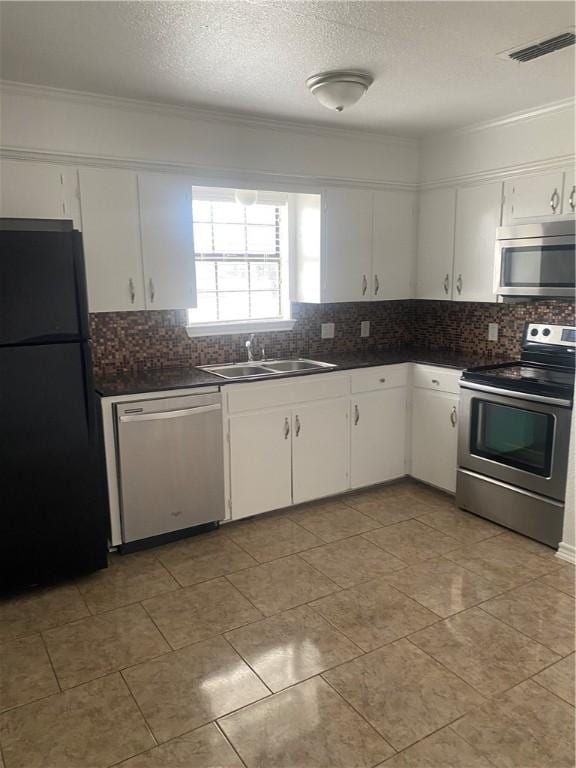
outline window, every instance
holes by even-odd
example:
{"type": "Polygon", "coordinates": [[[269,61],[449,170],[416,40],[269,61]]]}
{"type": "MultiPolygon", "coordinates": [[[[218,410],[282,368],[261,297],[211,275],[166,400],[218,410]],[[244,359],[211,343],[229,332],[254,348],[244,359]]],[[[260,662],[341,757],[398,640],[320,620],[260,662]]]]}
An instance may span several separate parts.
{"type": "Polygon", "coordinates": [[[254,324],[258,321],[278,321],[288,318],[287,194],[258,191],[254,204],[241,203],[242,193],[232,189],[193,187],[193,220],[197,289],[197,307],[189,310],[189,323],[193,326],[214,326],[235,323],[254,324]]]}

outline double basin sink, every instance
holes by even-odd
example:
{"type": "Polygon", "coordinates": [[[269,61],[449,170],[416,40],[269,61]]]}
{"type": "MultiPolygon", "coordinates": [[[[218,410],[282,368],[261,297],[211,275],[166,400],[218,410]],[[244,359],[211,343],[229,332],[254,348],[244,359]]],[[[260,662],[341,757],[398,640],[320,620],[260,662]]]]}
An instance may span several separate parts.
{"type": "Polygon", "coordinates": [[[200,366],[201,369],[227,379],[238,379],[250,377],[264,377],[276,375],[335,368],[334,364],[304,359],[294,359],[292,360],[277,360],[216,365],[200,366]]]}

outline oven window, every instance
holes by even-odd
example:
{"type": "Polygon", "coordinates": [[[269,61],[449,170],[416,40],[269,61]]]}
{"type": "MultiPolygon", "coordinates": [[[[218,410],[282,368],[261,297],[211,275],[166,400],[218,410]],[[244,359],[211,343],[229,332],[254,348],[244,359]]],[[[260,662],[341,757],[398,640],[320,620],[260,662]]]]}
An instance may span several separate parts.
{"type": "Polygon", "coordinates": [[[501,277],[502,287],[573,287],[575,283],[575,252],[574,245],[546,245],[544,246],[528,246],[506,247],[502,248],[502,272],[501,277]]]}
{"type": "Polygon", "coordinates": [[[472,407],[471,453],[500,463],[545,477],[550,476],[552,452],[554,437],[554,418],[551,414],[519,408],[477,399],[473,399],[472,407]]]}

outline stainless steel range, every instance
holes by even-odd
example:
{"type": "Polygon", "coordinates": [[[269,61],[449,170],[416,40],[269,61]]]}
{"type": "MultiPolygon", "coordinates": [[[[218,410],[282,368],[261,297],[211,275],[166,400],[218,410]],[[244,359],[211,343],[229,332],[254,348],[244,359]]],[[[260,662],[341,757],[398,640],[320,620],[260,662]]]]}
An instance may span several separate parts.
{"type": "Polygon", "coordinates": [[[541,324],[526,324],[520,361],[468,369],[460,380],[461,392],[456,503],[461,507],[556,548],[562,538],[562,532],[575,372],[576,328],[541,324]]]}

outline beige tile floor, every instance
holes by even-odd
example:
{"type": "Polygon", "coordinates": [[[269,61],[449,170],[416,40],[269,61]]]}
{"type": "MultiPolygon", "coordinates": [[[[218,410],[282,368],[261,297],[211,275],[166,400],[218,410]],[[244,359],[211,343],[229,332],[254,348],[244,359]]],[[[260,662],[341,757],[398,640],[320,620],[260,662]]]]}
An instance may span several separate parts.
{"type": "Polygon", "coordinates": [[[0,768],[432,768],[574,768],[574,568],[556,558],[551,550],[456,509],[450,497],[413,482],[403,482],[224,526],[219,531],[128,556],[111,555],[109,569],[77,581],[0,601],[0,768]]]}

